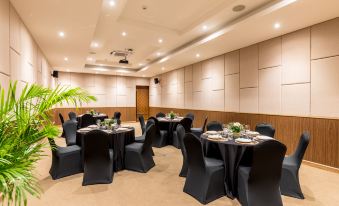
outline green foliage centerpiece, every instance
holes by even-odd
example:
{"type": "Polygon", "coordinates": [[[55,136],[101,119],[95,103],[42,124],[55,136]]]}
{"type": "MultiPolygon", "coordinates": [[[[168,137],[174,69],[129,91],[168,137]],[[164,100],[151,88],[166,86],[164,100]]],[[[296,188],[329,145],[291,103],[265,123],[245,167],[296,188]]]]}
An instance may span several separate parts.
{"type": "Polygon", "coordinates": [[[47,144],[46,138],[53,138],[59,135],[59,129],[52,120],[53,108],[57,105],[62,105],[63,103],[72,104],[76,106],[96,100],[95,97],[91,96],[85,91],[80,88],[71,88],[58,86],[54,89],[45,88],[35,84],[25,86],[22,91],[17,90],[17,82],[10,84],[6,96],[5,89],[0,84],[0,195],[2,204],[15,205],[27,205],[27,196],[32,195],[36,197],[40,197],[41,191],[37,179],[34,174],[34,170],[37,162],[43,155],[43,149],[47,144]],[[21,95],[16,95],[21,92],[21,95]]]}
{"type": "Polygon", "coordinates": [[[176,114],[172,111],[167,115],[171,118],[169,119],[174,119],[176,116],[176,114]]]}
{"type": "Polygon", "coordinates": [[[227,125],[227,129],[231,131],[232,132],[234,137],[239,137],[241,132],[242,131],[244,130],[244,126],[238,122],[232,122],[227,125]]]}

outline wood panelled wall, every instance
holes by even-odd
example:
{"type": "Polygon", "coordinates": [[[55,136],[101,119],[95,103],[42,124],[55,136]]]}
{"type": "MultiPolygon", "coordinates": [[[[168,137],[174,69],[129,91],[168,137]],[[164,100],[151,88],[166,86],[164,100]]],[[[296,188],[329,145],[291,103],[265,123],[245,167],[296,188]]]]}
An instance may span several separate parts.
{"type": "MultiPolygon", "coordinates": [[[[124,121],[136,121],[136,108],[134,107],[96,107],[94,109],[98,112],[107,114],[110,118],[113,116],[114,112],[118,111],[121,112],[121,120],[124,121]]],[[[93,108],[94,107],[82,107],[77,109],[75,108],[55,108],[53,112],[53,114],[54,122],[59,125],[61,124],[58,114],[60,113],[63,115],[65,121],[69,119],[68,117],[68,113],[72,111],[75,112],[80,115],[85,113],[93,108]]]]}
{"type": "Polygon", "coordinates": [[[252,130],[257,123],[266,122],[270,123],[275,127],[276,131],[275,137],[286,145],[288,149],[288,154],[291,154],[295,149],[299,141],[300,134],[305,131],[309,132],[311,136],[311,140],[304,159],[310,161],[329,166],[339,168],[339,119],[327,119],[321,118],[299,117],[291,116],[269,115],[261,114],[239,113],[229,112],[211,111],[184,109],[152,107],[150,109],[150,115],[154,115],[160,111],[167,113],[171,111],[184,115],[189,112],[193,112],[195,116],[194,127],[201,127],[205,116],[208,116],[208,121],[214,120],[226,123],[237,121],[245,124],[249,124],[252,130]]]}

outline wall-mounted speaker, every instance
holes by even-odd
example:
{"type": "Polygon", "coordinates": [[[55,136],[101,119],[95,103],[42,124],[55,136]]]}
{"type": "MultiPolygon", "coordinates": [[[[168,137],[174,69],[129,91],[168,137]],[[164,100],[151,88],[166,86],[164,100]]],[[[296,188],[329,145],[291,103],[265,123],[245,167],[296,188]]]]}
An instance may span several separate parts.
{"type": "Polygon", "coordinates": [[[154,78],[154,82],[155,84],[159,84],[160,82],[159,78],[154,78]]]}
{"type": "Polygon", "coordinates": [[[54,70],[53,71],[51,75],[52,77],[57,78],[58,78],[58,71],[54,70]]]}

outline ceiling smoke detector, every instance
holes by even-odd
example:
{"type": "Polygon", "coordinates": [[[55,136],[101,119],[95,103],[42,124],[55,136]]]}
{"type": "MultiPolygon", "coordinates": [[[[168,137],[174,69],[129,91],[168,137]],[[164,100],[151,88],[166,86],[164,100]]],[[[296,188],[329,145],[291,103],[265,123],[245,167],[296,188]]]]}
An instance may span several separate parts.
{"type": "Polygon", "coordinates": [[[242,11],[246,8],[245,5],[237,5],[232,8],[232,9],[234,12],[238,12],[242,11]]]}

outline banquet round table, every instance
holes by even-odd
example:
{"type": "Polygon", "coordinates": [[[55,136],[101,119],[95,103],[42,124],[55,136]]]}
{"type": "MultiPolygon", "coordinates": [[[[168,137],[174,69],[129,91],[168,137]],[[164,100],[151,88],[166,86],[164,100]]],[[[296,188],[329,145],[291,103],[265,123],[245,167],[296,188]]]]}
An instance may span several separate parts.
{"type": "MultiPolygon", "coordinates": [[[[108,119],[108,115],[104,114],[95,114],[91,116],[95,119],[96,122],[99,118],[99,120],[104,121],[106,119],[108,119]]],[[[80,124],[81,122],[81,117],[84,115],[82,114],[83,115],[79,115],[77,116],[77,120],[80,124]]]]}
{"type": "Polygon", "coordinates": [[[208,143],[213,143],[217,144],[220,151],[221,156],[224,162],[225,170],[225,188],[226,194],[229,198],[233,199],[238,197],[237,186],[238,173],[238,169],[240,165],[246,165],[250,166],[252,158],[253,146],[259,144],[264,141],[256,141],[252,143],[237,143],[234,139],[216,140],[211,140],[206,134],[202,134],[201,137],[202,144],[205,145],[208,143]]]}
{"type": "Polygon", "coordinates": [[[168,134],[167,143],[168,145],[172,145],[173,141],[173,133],[174,129],[176,129],[177,124],[183,119],[182,117],[178,117],[173,119],[164,117],[158,117],[157,119],[159,123],[159,126],[161,130],[166,130],[168,134]]]}
{"type": "MultiPolygon", "coordinates": [[[[125,128],[120,128],[116,130],[101,130],[108,133],[110,137],[110,143],[109,147],[113,149],[113,168],[115,172],[125,169],[125,164],[124,160],[125,154],[125,146],[134,142],[135,142],[135,129],[132,127],[123,127],[125,128]]],[[[84,128],[77,130],[77,134],[76,141],[77,145],[81,146],[82,148],[83,144],[83,139],[86,133],[94,129],[88,128],[84,128]]]]}

